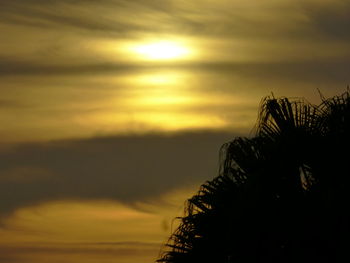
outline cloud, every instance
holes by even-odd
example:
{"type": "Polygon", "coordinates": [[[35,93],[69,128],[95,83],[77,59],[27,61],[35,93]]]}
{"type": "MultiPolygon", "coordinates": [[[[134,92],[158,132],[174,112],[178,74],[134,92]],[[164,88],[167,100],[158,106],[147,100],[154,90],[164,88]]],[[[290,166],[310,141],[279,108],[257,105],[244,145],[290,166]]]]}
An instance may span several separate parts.
{"type": "MultiPolygon", "coordinates": [[[[44,66],[40,63],[31,62],[33,63],[4,59],[0,60],[0,76],[23,75],[44,76],[42,77],[53,75],[58,76],[63,75],[67,76],[72,75],[79,76],[90,75],[112,74],[115,76],[126,74],[136,74],[144,72],[161,70],[168,71],[188,70],[194,73],[199,72],[206,72],[219,73],[223,75],[232,73],[251,79],[275,81],[279,79],[287,81],[296,80],[313,82],[313,83],[326,81],[345,85],[349,82],[348,73],[349,63],[346,57],[340,58],[340,57],[327,60],[320,59],[316,57],[305,61],[295,61],[291,62],[285,61],[246,63],[238,62],[196,62],[172,64],[170,63],[146,64],[97,63],[70,65],[48,65],[44,66]]],[[[15,102],[0,100],[0,107],[20,106],[15,102]]],[[[207,88],[204,85],[203,89],[207,88]]]]}
{"type": "Polygon", "coordinates": [[[52,176],[49,171],[45,170],[40,167],[26,166],[22,167],[18,167],[10,168],[7,170],[2,170],[1,174],[0,175],[0,184],[3,183],[13,182],[14,183],[31,183],[44,180],[50,180],[52,176]]]}
{"type": "MultiPolygon", "coordinates": [[[[202,72],[201,78],[208,73],[224,73],[209,82],[201,82],[200,91],[219,89],[239,97],[240,92],[259,94],[279,88],[285,92],[310,90],[319,85],[341,84],[340,90],[348,83],[349,53],[349,3],[345,1],[261,1],[257,2],[220,0],[215,2],[207,0],[180,1],[126,0],[77,1],[31,0],[0,0],[0,27],[6,37],[0,44],[0,76],[5,79],[8,75],[33,75],[42,77],[48,75],[69,75],[107,73],[115,74],[153,69],[185,69],[191,72],[202,72]],[[106,39],[115,41],[116,47],[122,38],[140,39],[149,34],[160,38],[169,33],[196,38],[198,46],[208,52],[207,60],[200,60],[185,64],[142,65],[109,60],[92,48],[86,48],[85,43],[103,43],[106,39]],[[220,86],[222,79],[228,82],[220,86]],[[228,57],[230,61],[219,60],[228,57]]],[[[18,178],[31,177],[32,172],[22,172],[29,167],[33,171],[50,174],[25,183],[7,179],[0,184],[0,210],[5,213],[23,205],[60,198],[112,198],[129,201],[157,194],[194,178],[199,181],[214,175],[218,145],[226,135],[184,134],[178,137],[151,136],[141,137],[119,137],[19,146],[15,151],[0,154],[0,173],[6,178],[13,177],[18,178]]],[[[14,104],[16,94],[9,100],[1,99],[0,109],[20,108],[14,104]]],[[[45,115],[46,120],[56,120],[47,107],[33,113],[34,117],[45,115]]],[[[41,100],[43,90],[53,90],[57,83],[42,84],[35,81],[35,85],[44,87],[38,94],[41,100]]],[[[27,118],[17,124],[28,122],[43,124],[43,119],[27,118]]],[[[16,83],[18,89],[27,88],[29,82],[16,83]]],[[[4,120],[15,119],[10,115],[5,112],[4,120]]],[[[13,128],[10,135],[24,131],[13,128]]],[[[13,86],[2,88],[9,94],[13,86]]],[[[61,109],[63,113],[60,117],[66,121],[66,112],[61,109]]],[[[50,97],[58,106],[62,101],[50,97]]],[[[105,56],[118,57],[108,51],[105,56]]],[[[80,89],[75,95],[82,97],[80,89]]]]}
{"type": "Polygon", "coordinates": [[[69,263],[82,262],[90,263],[99,262],[115,262],[116,260],[119,262],[128,263],[146,261],[150,262],[154,261],[160,246],[160,244],[145,243],[139,242],[117,242],[115,243],[93,243],[69,244],[59,243],[48,245],[33,244],[29,245],[18,245],[14,246],[4,245],[0,246],[0,262],[13,263],[17,263],[26,262],[30,263],[45,262],[65,262],[69,263]]]}
{"type": "Polygon", "coordinates": [[[0,1],[0,28],[7,37],[0,44],[0,75],[24,73],[22,74],[74,74],[80,71],[97,72],[126,69],[132,70],[139,61],[137,56],[123,49],[123,45],[131,42],[142,43],[147,39],[158,39],[176,37],[186,39],[193,44],[192,48],[201,54],[190,63],[225,62],[261,63],[319,61],[330,63],[337,61],[347,61],[349,57],[349,31],[350,21],[347,14],[350,10],[350,4],[345,1],[316,1],[312,0],[302,1],[263,1],[253,4],[249,2],[220,0],[216,2],[195,0],[189,1],[170,0],[158,1],[149,0],[141,1],[110,0],[92,1],[51,1],[33,0],[27,1],[16,0],[12,1],[0,1]]]}
{"type": "Polygon", "coordinates": [[[145,31],[150,28],[139,20],[147,14],[155,12],[164,12],[165,5],[160,2],[156,5],[154,1],[145,2],[137,1],[118,1],[104,0],[97,3],[94,1],[45,1],[38,0],[24,1],[17,0],[9,2],[7,1],[0,1],[2,7],[0,11],[1,16],[0,21],[6,24],[25,25],[43,28],[52,28],[57,29],[61,27],[67,27],[95,32],[108,32],[117,35],[129,35],[134,32],[145,31]],[[139,19],[134,20],[129,18],[136,18],[140,15],[139,19]]]}
{"type": "Polygon", "coordinates": [[[309,20],[310,25],[313,27],[316,32],[316,35],[318,35],[324,39],[329,39],[340,40],[348,42],[350,39],[350,33],[349,29],[350,25],[350,18],[349,14],[350,10],[350,1],[338,1],[340,0],[333,1],[325,0],[327,1],[307,1],[303,3],[304,11],[309,20]]]}
{"type": "Polygon", "coordinates": [[[119,200],[130,203],[154,197],[177,187],[183,186],[194,183],[201,183],[217,175],[219,147],[233,136],[227,133],[204,133],[187,133],[176,135],[125,136],[82,140],[60,141],[49,143],[22,145],[0,153],[0,174],[3,179],[0,184],[0,213],[6,214],[20,207],[40,203],[51,200],[73,199],[106,199],[119,200]]]}
{"type": "MultiPolygon", "coordinates": [[[[7,99],[0,99],[0,109],[4,109],[23,108],[27,108],[29,105],[19,102],[15,100],[7,99]]],[[[0,64],[0,76],[1,74],[1,62],[0,64]]]]}
{"type": "Polygon", "coordinates": [[[256,38],[261,37],[275,37],[292,38],[299,37],[311,39],[313,36],[327,32],[329,36],[348,36],[347,29],[349,24],[348,13],[350,6],[346,1],[316,1],[312,0],[302,1],[262,1],[253,4],[236,0],[232,1],[220,0],[215,2],[194,0],[190,1],[169,0],[159,1],[150,0],[136,1],[114,0],[90,1],[48,1],[36,0],[24,1],[20,0],[8,1],[1,1],[0,18],[3,23],[18,24],[41,27],[69,27],[99,33],[104,32],[108,34],[129,36],[140,33],[175,33],[202,36],[215,36],[239,38],[244,37],[256,38]]]}
{"type": "Polygon", "coordinates": [[[31,246],[13,247],[9,246],[9,247],[0,246],[0,251],[5,252],[3,251],[20,252],[18,251],[25,252],[39,253],[42,252],[54,252],[59,253],[59,252],[68,254],[71,253],[87,253],[85,254],[94,253],[106,253],[106,250],[110,252],[119,254],[131,255],[130,251],[131,252],[135,252],[139,249],[150,249],[155,250],[159,249],[160,243],[136,242],[101,242],[97,243],[75,243],[74,245],[70,244],[68,247],[66,244],[54,244],[37,246],[29,247],[31,246]]]}
{"type": "Polygon", "coordinates": [[[4,58],[0,60],[0,76],[3,75],[9,76],[10,75],[68,75],[91,74],[91,73],[95,74],[113,72],[130,72],[139,70],[143,68],[147,69],[152,67],[147,66],[137,65],[110,63],[96,63],[85,65],[81,64],[75,65],[43,65],[43,63],[37,62],[28,62],[9,59],[4,58]]]}

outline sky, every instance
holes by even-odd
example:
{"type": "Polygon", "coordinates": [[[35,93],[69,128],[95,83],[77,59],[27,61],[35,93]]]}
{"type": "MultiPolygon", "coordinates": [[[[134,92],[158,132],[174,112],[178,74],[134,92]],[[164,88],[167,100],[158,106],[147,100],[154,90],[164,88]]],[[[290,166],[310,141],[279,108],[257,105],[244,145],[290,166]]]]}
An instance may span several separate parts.
{"type": "Polygon", "coordinates": [[[0,263],[64,262],[69,263],[148,263],[154,261],[177,223],[174,218],[182,215],[185,200],[198,190],[200,185],[218,175],[220,147],[237,136],[251,136],[262,98],[270,95],[297,98],[303,97],[312,103],[320,103],[320,92],[326,97],[342,93],[350,83],[350,0],[253,0],[249,1],[227,0],[59,0],[0,0],[0,249],[0,263]]]}

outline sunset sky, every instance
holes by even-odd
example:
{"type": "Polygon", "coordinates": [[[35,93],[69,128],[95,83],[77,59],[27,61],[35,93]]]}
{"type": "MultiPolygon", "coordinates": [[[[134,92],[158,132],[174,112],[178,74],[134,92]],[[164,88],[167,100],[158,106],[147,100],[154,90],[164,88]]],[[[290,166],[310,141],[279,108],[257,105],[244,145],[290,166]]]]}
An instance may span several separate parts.
{"type": "Polygon", "coordinates": [[[184,201],[196,191],[201,183],[217,175],[220,145],[238,136],[249,136],[256,121],[259,103],[265,95],[303,97],[313,103],[320,103],[319,91],[326,97],[342,93],[350,83],[350,0],[344,0],[123,0],[0,0],[0,197],[0,263],[150,263],[156,259],[162,246],[176,225],[172,218],[182,215],[184,201]]]}

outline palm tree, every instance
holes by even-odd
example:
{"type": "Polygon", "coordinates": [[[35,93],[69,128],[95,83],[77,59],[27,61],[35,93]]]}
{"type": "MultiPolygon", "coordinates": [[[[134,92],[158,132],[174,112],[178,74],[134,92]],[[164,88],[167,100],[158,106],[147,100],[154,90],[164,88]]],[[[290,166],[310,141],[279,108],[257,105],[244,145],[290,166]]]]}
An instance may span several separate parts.
{"type": "Polygon", "coordinates": [[[349,90],[342,95],[323,100],[321,104],[317,106],[302,100],[291,101],[286,98],[277,99],[273,97],[267,97],[262,102],[254,138],[237,138],[223,146],[221,152],[222,167],[219,176],[201,186],[199,192],[187,201],[185,215],[180,218],[180,224],[169,240],[165,251],[157,262],[171,263],[216,262],[220,263],[235,262],[338,262],[347,255],[347,251],[350,247],[349,239],[350,229],[349,189],[350,178],[348,157],[350,128],[350,95],[349,90]]]}

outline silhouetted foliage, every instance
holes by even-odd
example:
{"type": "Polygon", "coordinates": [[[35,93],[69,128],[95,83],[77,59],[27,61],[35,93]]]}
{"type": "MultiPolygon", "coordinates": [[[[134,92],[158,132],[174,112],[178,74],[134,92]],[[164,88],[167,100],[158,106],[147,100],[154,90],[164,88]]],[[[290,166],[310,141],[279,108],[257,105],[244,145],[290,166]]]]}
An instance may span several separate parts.
{"type": "Polygon", "coordinates": [[[312,105],[303,100],[292,101],[286,98],[267,97],[262,102],[254,138],[237,138],[223,146],[221,152],[222,165],[219,176],[201,186],[199,192],[187,201],[184,215],[179,226],[170,238],[165,250],[158,262],[177,263],[215,262],[219,263],[236,262],[350,262],[350,220],[349,198],[350,192],[349,146],[350,116],[350,94],[348,90],[344,94],[328,99],[324,99],[320,105],[312,105]]]}

